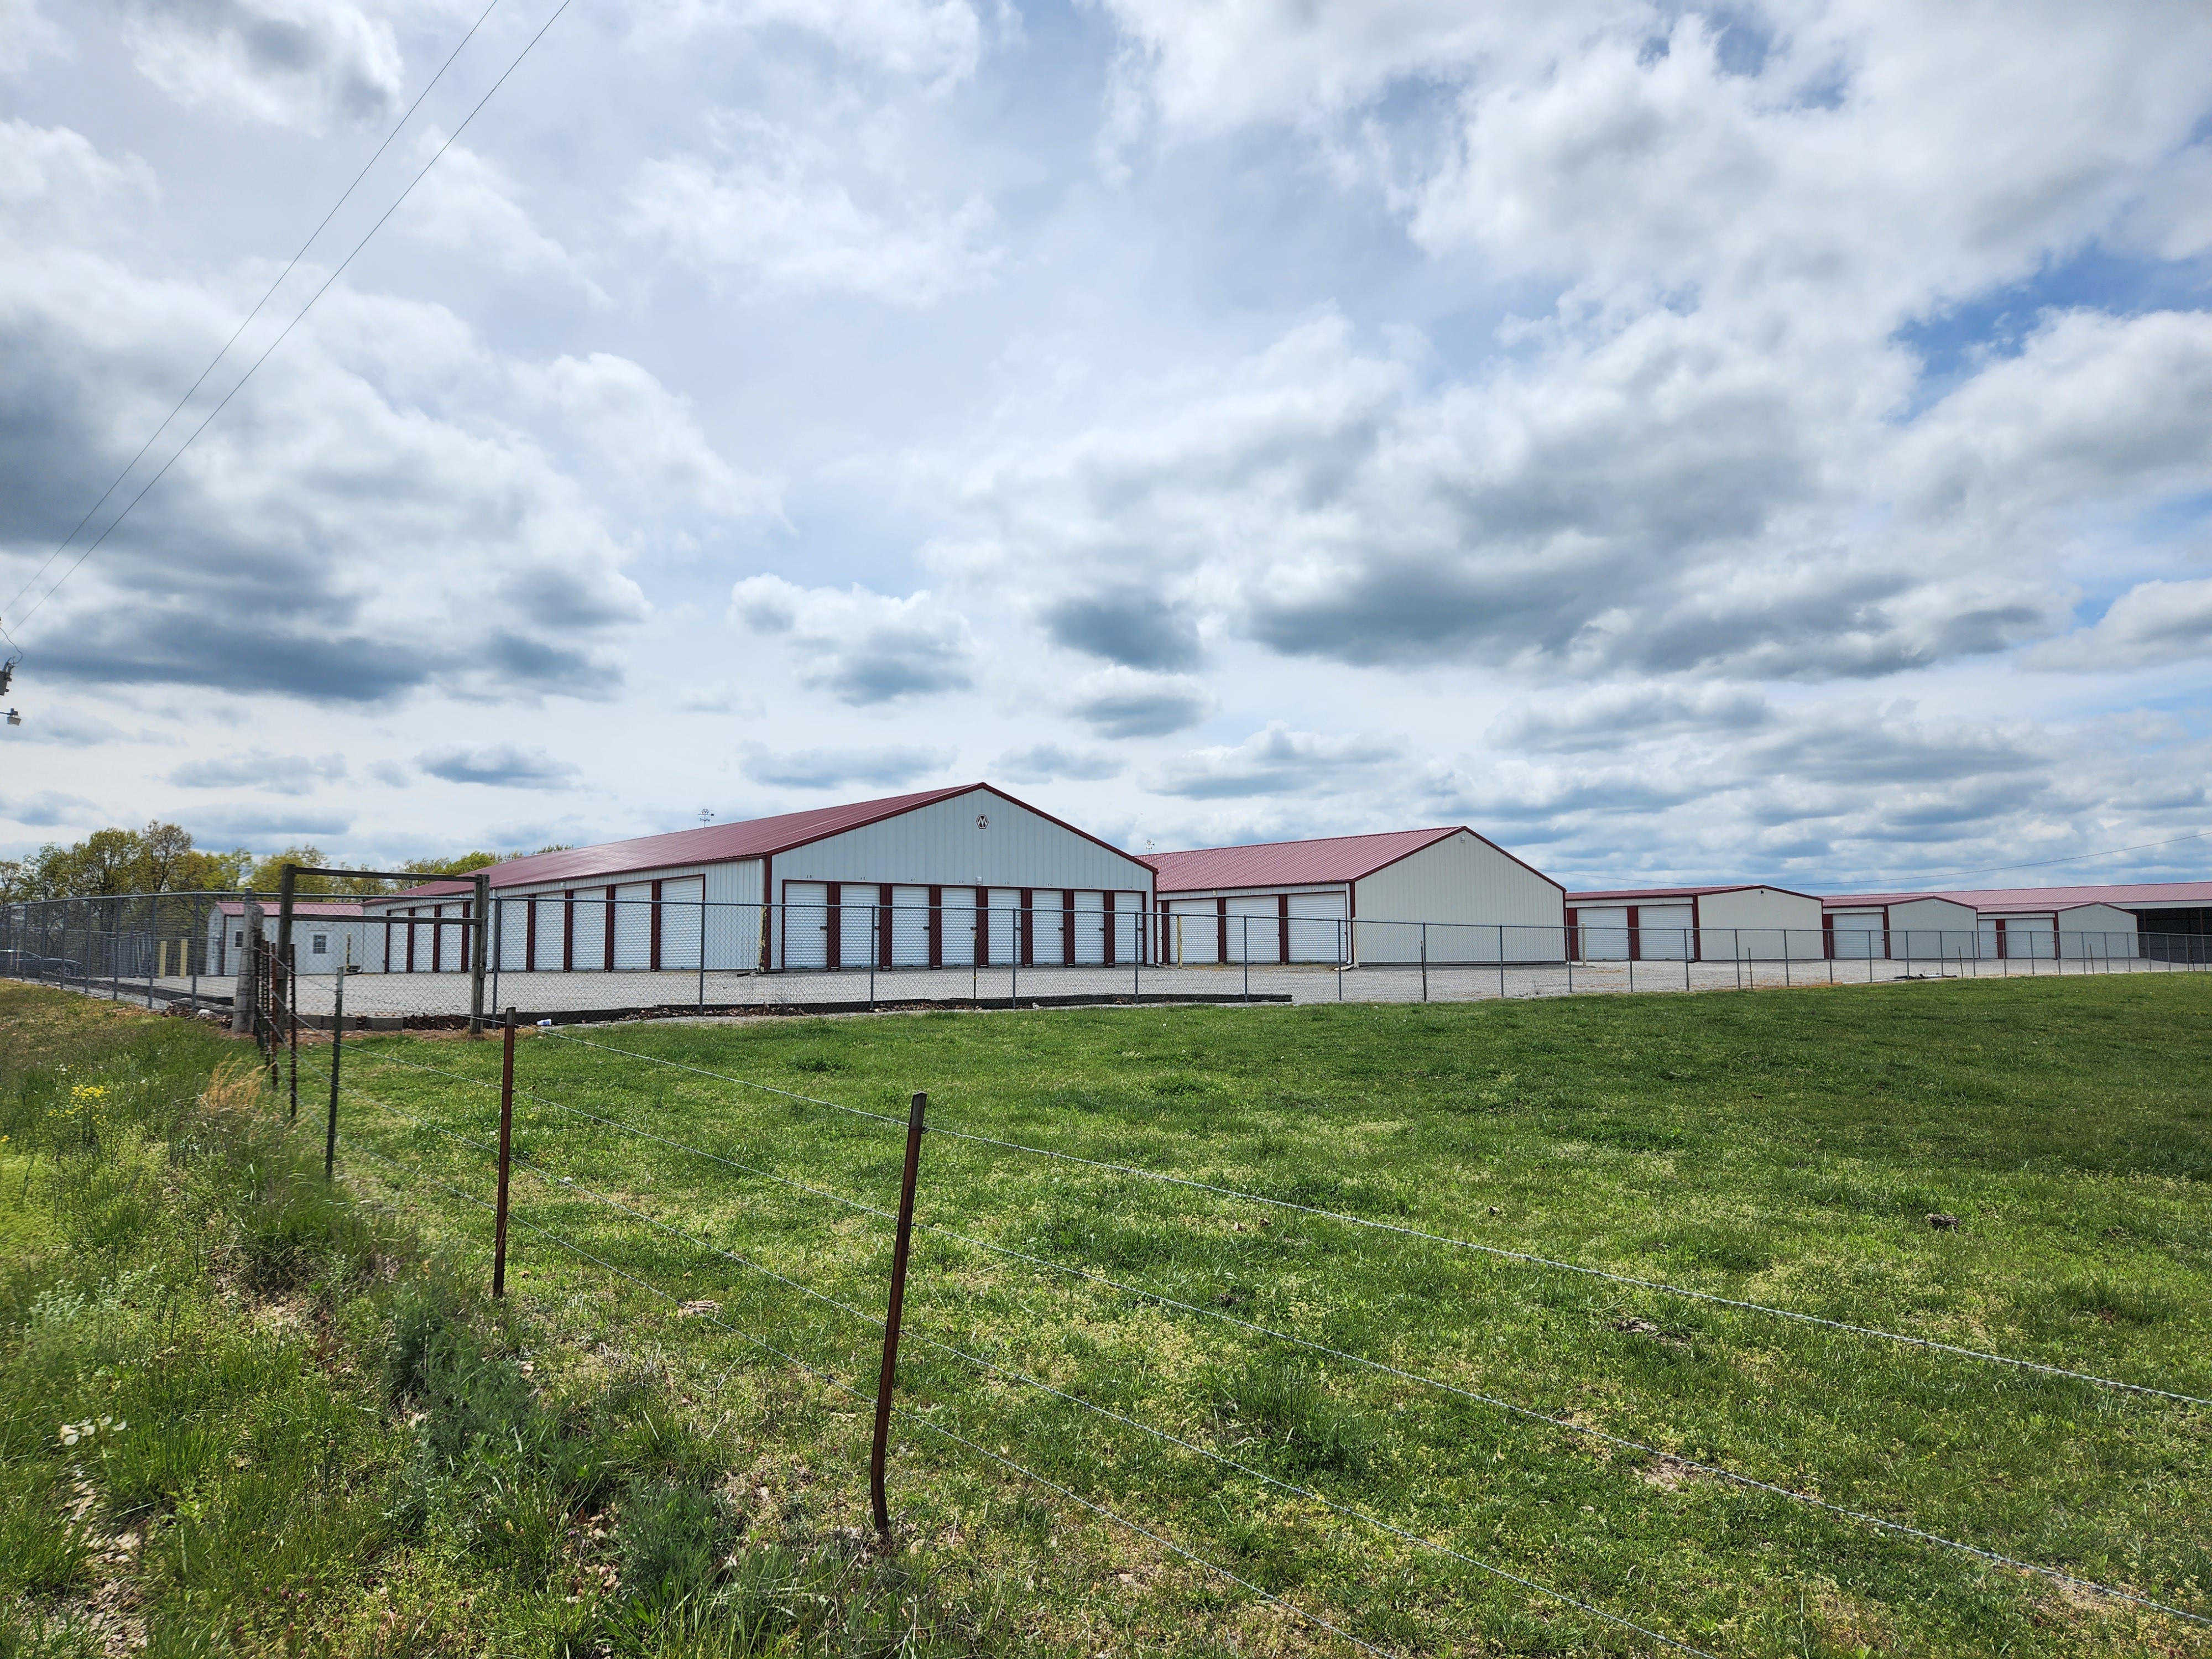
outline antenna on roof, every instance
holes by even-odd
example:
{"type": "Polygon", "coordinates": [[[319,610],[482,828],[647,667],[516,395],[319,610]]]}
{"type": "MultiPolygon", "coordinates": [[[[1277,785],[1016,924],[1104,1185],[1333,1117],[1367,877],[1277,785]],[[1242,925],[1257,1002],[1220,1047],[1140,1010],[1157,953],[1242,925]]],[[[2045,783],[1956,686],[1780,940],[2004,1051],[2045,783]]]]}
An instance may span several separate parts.
{"type": "Polygon", "coordinates": [[[696,815],[702,823],[708,823],[714,821],[715,815],[712,809],[702,808],[696,815]]]}

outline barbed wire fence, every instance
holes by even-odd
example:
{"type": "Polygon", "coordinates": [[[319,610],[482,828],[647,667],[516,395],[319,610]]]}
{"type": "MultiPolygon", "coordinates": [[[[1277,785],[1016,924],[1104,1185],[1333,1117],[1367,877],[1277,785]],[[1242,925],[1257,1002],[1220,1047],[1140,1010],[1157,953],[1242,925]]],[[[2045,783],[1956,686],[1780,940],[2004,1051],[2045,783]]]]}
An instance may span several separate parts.
{"type": "MultiPolygon", "coordinates": [[[[503,1285],[507,1225],[687,1313],[876,1413],[875,1474],[878,1526],[890,1526],[882,1495],[884,1440],[892,1423],[1029,1481],[1351,1646],[1376,1654],[1386,1649],[1170,1534],[983,1443],[960,1392],[899,1400],[915,1377],[896,1365],[909,1231],[969,1256],[996,1260],[1164,1311],[1177,1319],[1314,1357],[1581,1443],[1703,1479],[1836,1527],[1862,1529],[1985,1570],[2004,1570],[2118,1607],[2212,1629],[2212,1614],[2159,1595],[2005,1552],[1711,1460],[1698,1459],[1425,1371],[1328,1343],[915,1215],[917,1152],[925,1132],[1002,1153],[1313,1218],[1334,1226],[1495,1259],[1532,1273],[1583,1276],[1647,1295],[1717,1305],[1738,1315],[1817,1328],[1824,1336],[1920,1350],[1941,1363],[1996,1369],[2192,1413],[2212,1408],[2212,1400],[2175,1389],[1737,1298],[1156,1170],[925,1120],[921,1097],[907,1119],[538,1024],[520,1035],[621,1062],[597,1081],[645,1095],[643,1078],[660,1070],[811,1109],[908,1138],[905,1177],[897,1209],[856,1197],[739,1149],[700,1146],[514,1081],[515,1022],[508,1016],[499,1079],[416,1060],[380,1042],[355,1055],[347,1076],[343,1030],[307,1048],[305,1079],[327,1103],[326,1170],[335,1176],[339,1147],[364,1158],[380,1181],[429,1188],[495,1217],[494,1290],[503,1285]],[[897,1234],[893,1270],[880,1314],[607,1191],[543,1161],[544,1147],[565,1145],[546,1125],[563,1121],[776,1186],[897,1234]],[[676,1249],[734,1268],[759,1287],[883,1344],[878,1385],[872,1395],[852,1381],[866,1365],[823,1366],[803,1356],[790,1338],[773,1340],[661,1281],[668,1264],[651,1250],[676,1249]],[[631,1266],[518,1212],[508,1194],[510,1171],[532,1182],[544,1203],[575,1203],[623,1228],[631,1266]],[[496,1097],[496,1125],[474,1133],[412,1111],[362,1086],[367,1077],[409,1075],[441,1079],[447,1103],[496,1097]],[[422,1158],[397,1158],[374,1142],[393,1123],[420,1146],[456,1148],[496,1184],[489,1200],[447,1179],[422,1158]],[[543,1114],[527,1151],[516,1151],[508,1128],[518,1102],[543,1114]]],[[[1089,1398],[977,1349],[1005,1346],[981,1330],[963,1342],[926,1326],[907,1333],[922,1352],[1168,1450],[1317,1505],[1336,1522],[1519,1590],[1625,1637],[1711,1659],[1676,1620],[1614,1610],[1592,1595],[1470,1549],[1089,1398]]],[[[483,1115],[461,1104],[461,1121],[474,1127],[483,1115]]]]}

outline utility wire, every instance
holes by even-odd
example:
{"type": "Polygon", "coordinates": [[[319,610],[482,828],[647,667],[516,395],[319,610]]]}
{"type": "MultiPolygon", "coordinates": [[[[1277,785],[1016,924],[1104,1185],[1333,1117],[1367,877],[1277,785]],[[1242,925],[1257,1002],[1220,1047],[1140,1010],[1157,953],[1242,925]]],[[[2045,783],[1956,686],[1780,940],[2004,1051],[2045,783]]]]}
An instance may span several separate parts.
{"type": "MultiPolygon", "coordinates": [[[[1518,1586],[1679,1650],[1711,1659],[1713,1656],[1555,1588],[1444,1546],[1359,1510],[1060,1389],[1025,1373],[1003,1366],[921,1331],[913,1331],[915,1340],[992,1374],[1022,1383],[1251,1477],[1311,1499],[1333,1510],[1518,1586]]],[[[510,1152],[510,1165],[523,1169],[556,1190],[569,1190],[618,1211],[702,1250],[812,1297],[870,1325],[881,1328],[885,1320],[658,1218],[544,1170],[510,1152]]],[[[495,1149],[408,1113],[356,1089],[358,1095],[407,1121],[496,1155],[495,1149]]]]}
{"type": "MultiPolygon", "coordinates": [[[[1264,1601],[1379,1659],[1391,1659],[1385,1650],[1180,1544],[937,1423],[926,1413],[894,1406],[896,1414],[1073,1502],[1115,1525],[1149,1540],[1264,1601]]],[[[653,1282],[617,1266],[556,1234],[509,1212],[509,1222],[668,1302],[683,1307],[683,1299],[653,1282]]],[[[861,1403],[872,1406],[875,1397],[758,1337],[708,1314],[705,1322],[764,1351],[861,1403]]],[[[493,1206],[416,1167],[413,1173],[483,1209],[493,1206]]],[[[348,1137],[342,1137],[394,1170],[408,1167],[348,1137]]]]}
{"type": "Polygon", "coordinates": [[[970,1237],[920,1220],[916,1226],[981,1249],[1101,1285],[1139,1299],[1234,1326],[1251,1333],[1492,1407],[1513,1415],[1749,1489],[1794,1501],[1850,1521],[1976,1557],[1989,1563],[2039,1576],[2077,1589],[2210,1627],[2212,1619],[2050,1566],[2011,1557],[1716,1465],[1708,1464],[1632,1439],[1297,1335],[1114,1279],[1091,1271],[970,1237]]]}
{"type": "MultiPolygon", "coordinates": [[[[2199,1407],[2212,1407],[2212,1399],[1927,1338],[1725,1296],[1653,1279],[1314,1206],[1163,1172],[1022,1143],[933,1122],[929,1132],[958,1139],[1328,1219],[1348,1226],[1400,1236],[1495,1258],[1593,1278],[1602,1281],[1990,1364],[2000,1364],[2069,1381],[2199,1407]]],[[[903,1127],[905,1121],[610,1045],[562,1036],[556,1039],[903,1127]]]]}
{"type": "Polygon", "coordinates": [[[26,594],[124,482],[266,306],[398,136],[501,1],[491,0],[312,232],[236,329],[138,451],[78,522],[9,601],[9,611],[26,594]]]}
{"type": "Polygon", "coordinates": [[[107,538],[246,384],[424,179],[574,1],[561,0],[550,15],[417,173],[239,380],[111,522],[19,620],[27,623],[107,538]]]}
{"type": "MultiPolygon", "coordinates": [[[[1499,1410],[1504,1413],[1752,1490],[1796,1502],[1838,1517],[2064,1584],[2072,1588],[2212,1628],[2211,1618],[2053,1567],[2010,1556],[1698,1460],[1475,1390],[1111,1279],[1106,1275],[980,1239],[928,1222],[916,1222],[923,1230],[978,1249],[1111,1288],[1118,1292],[1222,1323],[1499,1410]]],[[[870,1322],[880,1324],[882,1320],[666,1223],[531,1165],[510,1154],[510,1160],[543,1179],[614,1208],[870,1322]]],[[[386,1105],[401,1117],[496,1156],[496,1149],[386,1105]]],[[[988,1363],[923,1337],[973,1363],[988,1363]]]]}

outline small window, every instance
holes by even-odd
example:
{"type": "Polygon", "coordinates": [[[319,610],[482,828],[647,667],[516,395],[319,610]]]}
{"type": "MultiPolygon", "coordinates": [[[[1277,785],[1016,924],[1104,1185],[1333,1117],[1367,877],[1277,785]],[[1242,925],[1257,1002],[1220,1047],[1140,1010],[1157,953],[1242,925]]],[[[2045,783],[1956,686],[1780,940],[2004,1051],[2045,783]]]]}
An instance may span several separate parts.
{"type": "Polygon", "coordinates": [[[328,945],[327,935],[321,933],[313,934],[312,947],[312,953],[317,955],[327,955],[328,945]]]}
{"type": "Polygon", "coordinates": [[[244,933],[242,928],[234,933],[234,945],[242,948],[244,942],[244,933]]]}

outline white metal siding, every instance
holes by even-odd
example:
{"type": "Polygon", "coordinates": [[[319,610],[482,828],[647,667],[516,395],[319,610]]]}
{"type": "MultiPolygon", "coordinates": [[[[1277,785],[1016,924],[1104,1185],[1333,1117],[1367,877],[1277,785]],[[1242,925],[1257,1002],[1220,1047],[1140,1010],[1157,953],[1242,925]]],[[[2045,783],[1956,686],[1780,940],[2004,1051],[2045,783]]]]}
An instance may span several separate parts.
{"type": "Polygon", "coordinates": [[[975,790],[775,855],[778,878],[1047,887],[1151,891],[1153,874],[1148,866],[987,791],[975,790]],[[978,815],[988,818],[988,829],[976,828],[978,815]]]}
{"type": "Polygon", "coordinates": [[[2132,957],[2139,954],[2138,921],[2132,913],[2101,904],[2079,906],[2059,914],[2058,921],[2063,952],[2067,957],[2100,959],[2132,957]]]}
{"type": "Polygon", "coordinates": [[[1826,940],[1822,927],[1822,908],[1820,899],[1762,886],[1701,896],[1698,902],[1706,957],[1725,960],[1732,954],[1752,960],[1816,959],[1825,956],[1826,940]]]}
{"type": "Polygon", "coordinates": [[[1420,930],[1369,924],[1427,921],[1477,925],[1474,931],[1458,926],[1429,942],[1434,959],[1495,960],[1502,942],[1506,956],[1520,960],[1559,959],[1565,908],[1562,890],[1555,884],[1464,830],[1362,878],[1355,886],[1355,952],[1361,962],[1417,961],[1420,951],[1420,930]]]}

